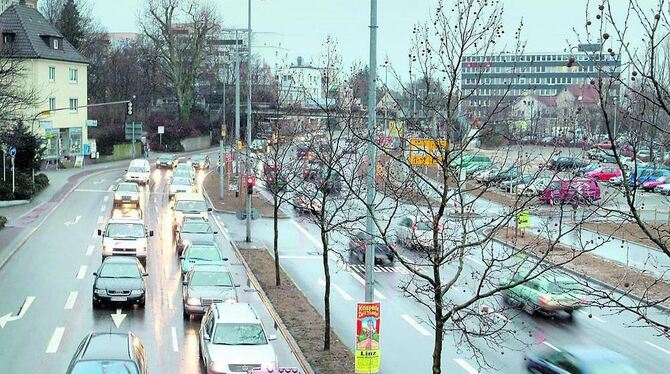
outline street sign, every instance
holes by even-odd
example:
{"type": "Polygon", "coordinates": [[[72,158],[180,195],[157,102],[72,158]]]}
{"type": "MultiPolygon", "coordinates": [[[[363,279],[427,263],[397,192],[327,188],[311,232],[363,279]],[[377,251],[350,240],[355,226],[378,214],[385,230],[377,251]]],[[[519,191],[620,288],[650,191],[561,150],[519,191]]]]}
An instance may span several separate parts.
{"type": "Polygon", "coordinates": [[[88,127],[97,127],[98,121],[96,120],[87,120],[86,122],[88,127]]]}
{"type": "Polygon", "coordinates": [[[404,121],[396,121],[390,120],[392,121],[388,121],[388,132],[390,136],[397,137],[401,137],[403,131],[404,121]]]}
{"type": "Polygon", "coordinates": [[[128,140],[135,141],[133,140],[138,140],[141,138],[142,134],[142,123],[138,123],[132,122],[134,123],[126,123],[125,126],[125,139],[128,140]]]}
{"type": "Polygon", "coordinates": [[[520,228],[529,228],[530,226],[530,216],[528,211],[522,211],[518,213],[517,218],[517,227],[520,228]]]}
{"type": "Polygon", "coordinates": [[[356,312],[356,331],[355,354],[355,373],[378,373],[380,369],[380,337],[381,307],[380,302],[371,302],[369,303],[357,303],[356,312]]]}
{"type": "Polygon", "coordinates": [[[17,151],[15,147],[11,146],[9,149],[9,156],[11,157],[15,157],[17,153],[17,151]]]}
{"type": "Polygon", "coordinates": [[[74,168],[82,168],[83,166],[84,157],[77,155],[79,156],[75,156],[74,168]]]}
{"type": "MultiPolygon", "coordinates": [[[[239,208],[236,212],[236,218],[239,220],[246,220],[247,216],[246,213],[246,208],[239,208]]],[[[251,211],[251,220],[255,220],[261,217],[260,216],[259,212],[256,208],[252,208],[251,211]]]]}
{"type": "Polygon", "coordinates": [[[165,127],[163,126],[158,126],[158,134],[164,134],[165,132],[165,127]]]}
{"type": "Polygon", "coordinates": [[[438,142],[434,139],[415,138],[410,138],[410,149],[409,160],[411,165],[424,166],[434,165],[443,159],[440,154],[445,152],[448,148],[448,142],[444,139],[439,139],[439,147],[438,142]]]}

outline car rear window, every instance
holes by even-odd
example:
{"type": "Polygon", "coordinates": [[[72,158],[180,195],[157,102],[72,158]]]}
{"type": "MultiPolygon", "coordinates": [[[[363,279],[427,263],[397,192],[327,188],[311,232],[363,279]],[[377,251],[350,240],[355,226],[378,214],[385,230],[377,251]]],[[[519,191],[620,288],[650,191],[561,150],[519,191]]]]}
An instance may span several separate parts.
{"type": "Polygon", "coordinates": [[[106,374],[110,373],[119,374],[139,374],[138,368],[134,362],[130,361],[83,361],[77,363],[73,369],[72,374],[106,374]]]}

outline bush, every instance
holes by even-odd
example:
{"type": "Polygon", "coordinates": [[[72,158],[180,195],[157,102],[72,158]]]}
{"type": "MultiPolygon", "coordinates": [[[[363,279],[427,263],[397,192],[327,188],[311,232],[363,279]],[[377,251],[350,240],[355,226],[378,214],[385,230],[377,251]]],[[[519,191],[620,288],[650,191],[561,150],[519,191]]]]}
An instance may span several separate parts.
{"type": "Polygon", "coordinates": [[[7,222],[7,221],[6,217],[2,216],[0,216],[0,229],[5,227],[5,226],[7,222]]]}
{"type": "Polygon", "coordinates": [[[44,174],[40,173],[40,174],[35,175],[35,193],[41,192],[43,190],[49,185],[49,181],[48,177],[44,174]]]}
{"type": "Polygon", "coordinates": [[[15,188],[16,192],[12,194],[12,185],[11,174],[8,174],[8,179],[5,181],[0,180],[0,200],[29,200],[37,193],[45,189],[49,183],[48,177],[43,174],[35,174],[35,186],[33,189],[32,176],[31,171],[21,170],[17,170],[15,177],[15,188]]]}

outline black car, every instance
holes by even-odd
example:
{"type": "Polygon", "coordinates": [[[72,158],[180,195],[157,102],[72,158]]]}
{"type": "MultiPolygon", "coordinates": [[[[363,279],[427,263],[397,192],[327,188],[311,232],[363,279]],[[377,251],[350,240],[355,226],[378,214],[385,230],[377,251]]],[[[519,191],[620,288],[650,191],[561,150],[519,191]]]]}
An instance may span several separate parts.
{"type": "Polygon", "coordinates": [[[550,160],[547,167],[551,170],[562,171],[566,170],[577,169],[588,165],[588,162],[577,158],[571,157],[561,157],[557,157],[550,160]]]}
{"type": "Polygon", "coordinates": [[[197,155],[193,155],[190,159],[192,167],[196,169],[205,169],[205,170],[209,169],[210,165],[210,160],[208,155],[202,154],[195,154],[197,155]]]}
{"type": "Polygon", "coordinates": [[[87,335],[79,345],[65,373],[70,374],[107,373],[141,374],[147,374],[147,368],[146,364],[147,360],[145,350],[140,339],[132,333],[92,332],[87,335]]]}
{"type": "Polygon", "coordinates": [[[94,309],[99,307],[103,304],[137,304],[141,307],[144,307],[146,290],[144,278],[147,274],[140,262],[133,256],[119,256],[106,257],[99,269],[94,274],[95,278],[93,286],[92,304],[94,309]]]}
{"type": "Polygon", "coordinates": [[[178,164],[178,160],[176,155],[172,154],[163,154],[158,157],[156,163],[156,167],[159,168],[174,168],[178,164]]]}
{"type": "MultiPolygon", "coordinates": [[[[365,263],[366,245],[366,232],[359,231],[349,240],[349,254],[350,262],[355,259],[362,263],[365,263]]],[[[391,246],[388,245],[378,240],[375,244],[375,248],[374,252],[375,257],[374,261],[375,265],[394,265],[395,261],[395,249],[391,246]]]]}

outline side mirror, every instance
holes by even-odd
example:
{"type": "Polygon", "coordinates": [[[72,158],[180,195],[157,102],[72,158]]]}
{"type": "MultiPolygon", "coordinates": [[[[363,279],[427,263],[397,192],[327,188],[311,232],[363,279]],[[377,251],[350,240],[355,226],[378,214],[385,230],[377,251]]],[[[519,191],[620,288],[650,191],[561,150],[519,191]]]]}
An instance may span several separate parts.
{"type": "Polygon", "coordinates": [[[100,229],[97,230],[97,235],[100,236],[102,235],[102,230],[100,229]]]}
{"type": "Polygon", "coordinates": [[[113,191],[117,191],[118,189],[118,185],[116,185],[113,187],[113,191]]]}
{"type": "Polygon", "coordinates": [[[203,333],[203,340],[208,341],[210,341],[210,337],[208,333],[204,332],[206,333],[203,333]]]}
{"type": "Polygon", "coordinates": [[[234,284],[234,287],[238,288],[242,286],[239,284],[234,284]]]}
{"type": "Polygon", "coordinates": [[[188,284],[187,280],[183,280],[182,283],[182,285],[186,286],[188,284]]]}
{"type": "Polygon", "coordinates": [[[224,256],[223,261],[228,261],[229,260],[226,256],[225,258],[224,256]]]}
{"type": "Polygon", "coordinates": [[[217,234],[220,232],[216,231],[213,231],[213,234],[217,234]]]}
{"type": "Polygon", "coordinates": [[[184,260],[186,258],[183,256],[179,256],[180,261],[181,260],[184,260]]]}
{"type": "Polygon", "coordinates": [[[208,212],[211,212],[212,210],[211,206],[210,208],[207,209],[208,212]]]}
{"type": "Polygon", "coordinates": [[[154,236],[154,231],[153,230],[149,230],[149,236],[152,237],[154,236]]]}
{"type": "Polygon", "coordinates": [[[269,335],[268,338],[269,341],[273,341],[277,339],[277,336],[275,335],[269,335]]]}
{"type": "Polygon", "coordinates": [[[144,277],[148,276],[148,274],[149,273],[145,272],[143,273],[142,274],[143,278],[144,277]]]}
{"type": "Polygon", "coordinates": [[[98,275],[98,273],[97,272],[93,272],[93,275],[97,277],[98,275]]]}

